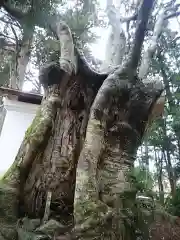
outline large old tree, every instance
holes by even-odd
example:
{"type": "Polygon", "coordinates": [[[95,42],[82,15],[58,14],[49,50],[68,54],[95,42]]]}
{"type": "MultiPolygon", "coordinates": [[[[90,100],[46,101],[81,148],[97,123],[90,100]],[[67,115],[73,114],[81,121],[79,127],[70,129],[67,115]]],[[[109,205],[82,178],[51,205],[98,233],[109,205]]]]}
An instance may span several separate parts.
{"type": "Polygon", "coordinates": [[[156,21],[152,38],[140,64],[141,50],[146,32],[148,20],[153,6],[154,0],[143,0],[137,12],[131,17],[124,19],[119,17],[117,9],[108,1],[107,10],[112,29],[109,41],[108,70],[106,74],[100,74],[91,69],[80,52],[75,46],[71,32],[66,23],[62,22],[57,18],[49,23],[50,28],[59,42],[60,57],[58,63],[52,63],[44,67],[40,73],[40,80],[44,87],[45,93],[40,107],[32,124],[27,131],[17,156],[13,164],[4,176],[1,182],[0,203],[0,239],[68,239],[76,237],[78,239],[117,239],[134,240],[135,231],[127,231],[127,220],[133,208],[136,190],[131,177],[131,173],[137,150],[141,143],[146,130],[155,116],[162,114],[163,106],[163,86],[159,80],[147,79],[148,68],[152,57],[156,49],[157,41],[163,27],[164,21],[175,13],[169,10],[169,4],[163,8],[156,21]],[[127,55],[123,60],[122,52],[126,45],[126,40],[121,23],[135,21],[137,25],[133,43],[127,55]],[[118,53],[119,58],[115,58],[114,53],[118,53]]]}

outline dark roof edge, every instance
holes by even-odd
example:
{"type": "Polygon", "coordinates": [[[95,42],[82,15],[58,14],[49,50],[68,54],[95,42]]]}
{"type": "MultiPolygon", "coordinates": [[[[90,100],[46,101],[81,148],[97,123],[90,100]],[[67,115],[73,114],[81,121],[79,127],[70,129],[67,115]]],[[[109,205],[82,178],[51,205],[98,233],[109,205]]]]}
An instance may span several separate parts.
{"type": "Polygon", "coordinates": [[[40,106],[43,96],[44,95],[33,93],[27,92],[23,92],[19,90],[13,89],[12,88],[0,87],[0,94],[3,95],[13,95],[17,96],[19,102],[20,101],[34,104],[39,104],[40,106]]]}

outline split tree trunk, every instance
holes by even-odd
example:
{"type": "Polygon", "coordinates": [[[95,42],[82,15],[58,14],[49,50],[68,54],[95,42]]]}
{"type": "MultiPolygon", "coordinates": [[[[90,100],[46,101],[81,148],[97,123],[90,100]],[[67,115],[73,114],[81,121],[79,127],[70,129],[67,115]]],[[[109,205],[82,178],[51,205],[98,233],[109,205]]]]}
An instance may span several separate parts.
{"type": "MultiPolygon", "coordinates": [[[[19,217],[27,216],[30,218],[43,219],[47,200],[48,192],[52,193],[50,201],[50,213],[47,219],[53,219],[63,224],[65,229],[73,226],[73,212],[75,181],[76,185],[74,216],[76,220],[74,234],[78,239],[90,239],[94,236],[98,239],[133,239],[131,232],[126,232],[124,221],[128,219],[126,215],[127,209],[131,210],[135,193],[130,177],[137,149],[140,143],[153,106],[159,96],[161,91],[146,87],[141,83],[132,88],[125,72],[116,72],[107,78],[96,96],[97,88],[90,86],[84,82],[87,77],[79,75],[69,77],[65,85],[63,80],[67,79],[67,75],[61,79],[61,84],[52,86],[47,89],[42,105],[26,135],[14,164],[4,176],[3,181],[16,190],[19,195],[19,217]],[[76,166],[80,154],[80,157],[76,175],[76,166]],[[116,82],[117,76],[121,79],[116,82]],[[84,142],[84,146],[82,152],[81,150],[84,142]],[[91,112],[89,118],[90,106],[91,112]]],[[[52,234],[59,234],[58,230],[52,234]]]]}
{"type": "Polygon", "coordinates": [[[146,7],[146,11],[142,11],[142,18],[139,22],[136,34],[135,44],[132,51],[132,56],[127,64],[120,67],[108,75],[100,75],[92,71],[75,52],[71,34],[69,28],[63,23],[57,23],[57,35],[60,41],[61,56],[59,65],[49,65],[44,72],[43,81],[45,88],[45,95],[41,106],[32,124],[28,130],[15,161],[13,165],[1,180],[17,194],[10,200],[17,213],[16,217],[22,218],[18,223],[18,238],[23,239],[23,235],[32,239],[67,239],[71,236],[65,236],[65,232],[70,230],[74,226],[73,237],[80,239],[111,239],[130,240],[134,239],[134,231],[127,230],[127,225],[129,221],[129,217],[133,217],[133,207],[136,193],[131,180],[131,171],[137,150],[148,124],[154,116],[154,109],[163,89],[153,84],[146,85],[138,80],[136,74],[144,34],[148,17],[153,1],[143,1],[142,7],[146,7]],[[51,224],[51,232],[47,228],[46,223],[51,224]],[[29,217],[28,223],[23,219],[29,217]],[[38,223],[33,220],[41,219],[38,223]],[[36,238],[30,237],[34,233],[36,238]],[[40,233],[42,238],[37,238],[40,233]],[[75,224],[73,217],[74,210],[75,224]]]}
{"type": "Polygon", "coordinates": [[[96,237],[96,239],[118,239],[127,240],[135,238],[135,232],[127,228],[130,216],[133,216],[133,212],[136,190],[133,185],[132,176],[132,170],[137,150],[140,144],[149,120],[150,120],[153,108],[157,100],[160,96],[162,90],[154,89],[151,86],[147,87],[143,84],[137,83],[136,85],[132,85],[128,78],[128,69],[121,69],[109,75],[101,87],[92,106],[89,122],[87,128],[85,144],[80,156],[77,169],[75,199],[75,207],[74,212],[76,221],[75,232],[77,239],[91,239],[96,237]]]}
{"type": "Polygon", "coordinates": [[[23,198],[24,214],[34,218],[39,217],[43,217],[46,199],[47,189],[53,189],[53,194],[51,202],[51,206],[52,210],[51,214],[53,218],[60,220],[71,219],[73,211],[73,205],[75,181],[75,175],[76,167],[80,152],[84,141],[90,108],[98,89],[89,86],[85,82],[85,76],[77,75],[75,76],[71,76],[66,86],[62,86],[62,84],[49,87],[45,94],[42,104],[32,124],[26,133],[25,137],[14,164],[6,174],[3,179],[12,185],[17,185],[20,174],[21,178],[21,182],[18,188],[20,187],[23,198]],[[20,173],[16,166],[21,162],[20,169],[20,173]],[[51,101],[55,96],[58,101],[53,102],[51,101]],[[31,155],[24,156],[29,150],[31,155]],[[52,167],[55,163],[55,168],[52,173],[52,167]]]}
{"type": "MultiPolygon", "coordinates": [[[[61,29],[61,37],[65,39],[65,44],[60,45],[62,49],[60,63],[61,68],[51,65],[45,68],[44,72],[47,76],[43,76],[45,82],[47,77],[49,82],[58,84],[52,84],[45,88],[45,94],[41,105],[32,124],[27,131],[24,139],[14,163],[3,177],[2,182],[13,189],[18,196],[13,197],[19,201],[14,206],[14,214],[18,217],[22,218],[26,216],[32,219],[43,219],[45,216],[45,220],[53,219],[62,224],[65,229],[73,226],[73,210],[76,169],[77,162],[84,142],[86,130],[90,109],[97,92],[103,81],[106,75],[98,75],[86,66],[84,61],[77,57],[79,65],[75,75],[74,73],[75,63],[68,60],[67,55],[74,52],[71,36],[67,29],[61,29]],[[69,42],[72,46],[72,50],[68,50],[69,42]],[[46,209],[47,205],[50,200],[50,208],[46,209]]],[[[53,231],[53,236],[59,233],[53,231]]],[[[23,229],[23,225],[19,228],[23,229]]]]}

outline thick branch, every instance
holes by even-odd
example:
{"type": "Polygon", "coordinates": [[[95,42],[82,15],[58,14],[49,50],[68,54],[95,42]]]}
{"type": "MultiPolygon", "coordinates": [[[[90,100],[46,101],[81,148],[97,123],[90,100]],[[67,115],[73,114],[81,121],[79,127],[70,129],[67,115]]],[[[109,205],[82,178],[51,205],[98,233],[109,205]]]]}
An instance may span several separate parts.
{"type": "Polygon", "coordinates": [[[60,60],[60,66],[64,71],[70,75],[73,73],[76,73],[77,69],[76,63],[75,60],[74,45],[72,35],[70,30],[68,26],[63,22],[58,22],[56,26],[56,32],[58,37],[60,41],[60,48],[61,56],[59,62],[60,60]]]}
{"type": "MultiPolygon", "coordinates": [[[[26,70],[29,60],[31,53],[31,47],[33,39],[34,32],[34,28],[30,29],[24,29],[23,33],[23,37],[21,42],[20,43],[19,42],[16,34],[16,37],[16,46],[19,51],[18,53],[17,60],[17,67],[18,79],[17,77],[18,85],[19,89],[22,89],[25,77],[26,70]],[[19,46],[17,45],[21,45],[19,46]]],[[[15,34],[17,33],[12,28],[14,34],[15,34]]]]}
{"type": "Polygon", "coordinates": [[[139,70],[139,77],[142,79],[146,77],[148,73],[149,65],[150,67],[151,60],[154,54],[157,47],[157,42],[159,37],[162,32],[164,20],[165,14],[165,10],[163,10],[158,17],[157,22],[155,24],[153,35],[150,41],[149,46],[142,59],[142,61],[139,70]]]}
{"type": "Polygon", "coordinates": [[[154,0],[144,0],[141,6],[138,16],[137,28],[136,30],[134,42],[132,50],[132,53],[130,57],[129,66],[132,72],[136,72],[136,71],[139,61],[141,53],[141,49],[143,44],[144,39],[148,21],[151,10],[152,9],[154,0]]]}
{"type": "Polygon", "coordinates": [[[163,56],[162,56],[160,51],[158,51],[157,58],[158,56],[158,60],[160,64],[160,68],[161,74],[163,78],[163,80],[165,87],[167,98],[169,105],[170,109],[172,105],[174,107],[175,105],[174,100],[172,94],[170,90],[170,87],[167,75],[163,65],[163,56]]]}
{"type": "MultiPolygon", "coordinates": [[[[61,22],[59,20],[59,16],[55,15],[53,15],[45,21],[39,23],[38,25],[41,27],[47,27],[47,25],[50,29],[60,41],[64,44],[60,44],[61,54],[61,56],[60,61],[62,65],[61,68],[62,66],[67,64],[71,67],[65,66],[68,68],[65,70],[64,68],[63,70],[68,71],[69,68],[69,74],[73,68],[76,73],[77,69],[76,58],[78,63],[81,63],[81,67],[80,71],[81,71],[87,75],[89,74],[97,78],[98,81],[99,79],[101,84],[103,79],[105,79],[107,75],[105,74],[100,74],[93,70],[88,64],[84,56],[77,51],[78,53],[78,57],[76,53],[74,56],[74,46],[70,30],[68,26],[64,23],[59,23],[55,26],[53,25],[57,22],[61,22]],[[63,31],[63,27],[64,25],[64,29],[63,31]],[[67,55],[70,54],[69,56],[67,55]]],[[[27,14],[23,14],[19,15],[19,11],[16,12],[16,10],[11,8],[8,6],[4,6],[4,8],[11,16],[15,18],[17,17],[17,20],[21,20],[27,14]]]]}
{"type": "Polygon", "coordinates": [[[178,17],[180,15],[180,11],[178,12],[177,12],[170,14],[169,15],[165,17],[165,20],[175,17],[178,17]]]}
{"type": "Polygon", "coordinates": [[[103,70],[107,70],[108,68],[118,66],[116,65],[121,65],[125,52],[126,43],[126,39],[124,31],[122,27],[122,23],[120,13],[118,9],[116,9],[112,2],[113,1],[107,1],[107,8],[106,10],[110,25],[110,31],[107,43],[106,50],[105,63],[102,68],[103,70]]]}
{"type": "MultiPolygon", "coordinates": [[[[146,77],[148,73],[148,70],[150,65],[151,59],[152,59],[157,47],[157,43],[160,36],[162,32],[164,21],[174,16],[177,16],[178,14],[178,12],[173,13],[168,15],[166,15],[167,11],[172,10],[169,8],[164,8],[157,18],[157,22],[155,24],[153,35],[149,44],[149,46],[143,57],[140,67],[139,72],[139,77],[142,79],[146,77]]],[[[175,11],[180,6],[176,5],[173,9],[175,11]]]]}
{"type": "MultiPolygon", "coordinates": [[[[92,68],[88,63],[82,51],[76,47],[74,45],[75,60],[77,67],[76,71],[83,75],[86,79],[88,83],[94,86],[94,88],[95,88],[99,89],[101,85],[104,80],[108,75],[110,73],[102,73],[102,74],[97,72],[93,69],[92,68]],[[92,79],[95,81],[88,82],[89,80],[87,79],[92,79]]],[[[59,36],[58,38],[56,27],[53,25],[54,23],[53,19],[49,21],[48,26],[49,28],[52,32],[56,38],[58,40],[59,40],[59,36]]]]}
{"type": "Polygon", "coordinates": [[[18,42],[18,37],[15,30],[13,26],[11,24],[11,29],[13,33],[15,38],[16,44],[18,44],[19,40],[18,42]]]}

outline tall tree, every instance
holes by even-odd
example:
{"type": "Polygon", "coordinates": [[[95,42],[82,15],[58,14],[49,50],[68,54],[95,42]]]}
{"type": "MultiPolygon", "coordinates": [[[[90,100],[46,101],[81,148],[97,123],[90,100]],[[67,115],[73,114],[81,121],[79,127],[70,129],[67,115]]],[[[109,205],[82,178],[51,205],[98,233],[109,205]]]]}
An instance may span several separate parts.
{"type": "MultiPolygon", "coordinates": [[[[21,239],[31,235],[39,239],[47,238],[56,239],[66,239],[70,236],[66,233],[74,227],[73,235],[79,239],[135,239],[135,230],[127,231],[128,218],[126,218],[133,208],[136,191],[133,186],[130,176],[137,150],[141,142],[145,132],[153,118],[162,114],[164,99],[162,95],[163,87],[160,81],[144,81],[148,68],[138,77],[138,68],[141,56],[141,51],[147,27],[148,20],[153,7],[153,0],[143,0],[135,20],[137,24],[133,42],[126,61],[106,74],[99,74],[90,68],[85,59],[75,45],[70,29],[66,23],[57,18],[51,18],[50,27],[57,39],[59,44],[60,58],[57,64],[52,63],[42,69],[40,73],[40,80],[44,87],[45,92],[41,106],[31,126],[27,131],[14,163],[4,176],[2,182],[5,187],[0,194],[5,198],[0,207],[4,208],[8,197],[10,207],[8,212],[4,215],[4,220],[9,227],[16,222],[14,211],[18,212],[21,221],[18,221],[18,237],[21,239]],[[13,215],[12,222],[8,222],[9,213],[13,215]],[[46,230],[49,223],[53,231],[46,230]],[[30,220],[34,218],[43,220],[41,221],[30,220]],[[24,219],[26,215],[29,219],[24,219]]],[[[145,51],[140,69],[144,69],[144,62],[149,66],[157,45],[157,41],[163,27],[164,20],[172,15],[169,11],[172,6],[166,5],[155,26],[151,43],[148,48],[148,55],[145,51]]],[[[6,239],[11,239],[16,237],[14,232],[3,232],[3,225],[0,231],[6,239]]],[[[110,55],[114,53],[114,47],[109,50],[110,55]]]]}
{"type": "MultiPolygon", "coordinates": [[[[44,42],[52,39],[52,34],[49,30],[47,33],[47,25],[49,21],[50,23],[52,17],[55,13],[55,9],[61,4],[63,5],[61,7],[65,6],[65,12],[60,9],[60,13],[57,13],[62,17],[60,18],[64,20],[71,26],[72,32],[76,32],[76,38],[82,42],[83,46],[87,49],[87,42],[93,41],[96,37],[89,30],[93,24],[96,17],[94,10],[95,3],[85,3],[85,1],[80,1],[76,3],[73,7],[68,8],[65,3],[63,3],[60,1],[26,1],[15,0],[11,1],[4,1],[1,6],[1,11],[4,16],[0,19],[3,25],[6,23],[6,28],[8,27],[13,31],[7,35],[9,36],[4,36],[3,41],[5,49],[9,51],[13,52],[13,57],[11,67],[10,87],[22,89],[24,82],[27,78],[25,74],[27,69],[28,63],[31,61],[30,56],[39,50],[33,48],[34,45],[33,40],[38,37],[35,36],[37,32],[35,27],[46,28],[43,32],[46,36],[45,38],[38,39],[39,43],[40,41],[42,47],[44,42]],[[13,39],[14,41],[12,45],[12,37],[9,37],[10,34],[14,35],[13,39]],[[45,22],[44,19],[48,19],[45,22]],[[14,23],[14,19],[16,22],[14,23]]],[[[50,52],[48,52],[49,46],[45,45],[46,49],[41,49],[41,51],[45,51],[46,56],[42,55],[47,61],[50,52]]],[[[33,84],[39,89],[39,83],[33,80],[33,84]]],[[[38,63],[38,68],[42,62],[42,56],[38,63]]],[[[51,54],[53,50],[51,43],[51,54]]]]}
{"type": "Polygon", "coordinates": [[[178,32],[175,31],[168,28],[166,30],[161,36],[158,46],[157,53],[153,61],[151,68],[151,73],[155,75],[159,75],[160,78],[162,78],[165,88],[166,95],[165,114],[164,118],[161,120],[156,122],[154,126],[154,130],[150,133],[149,145],[155,147],[158,157],[156,158],[157,173],[157,175],[162,173],[158,171],[162,167],[163,172],[162,176],[157,177],[162,179],[162,184],[167,178],[169,182],[169,188],[164,186],[164,189],[171,191],[172,195],[176,194],[175,193],[178,177],[179,150],[179,134],[178,136],[179,128],[179,113],[177,107],[179,103],[179,97],[178,93],[179,89],[179,58],[180,54],[179,49],[178,32]]]}

